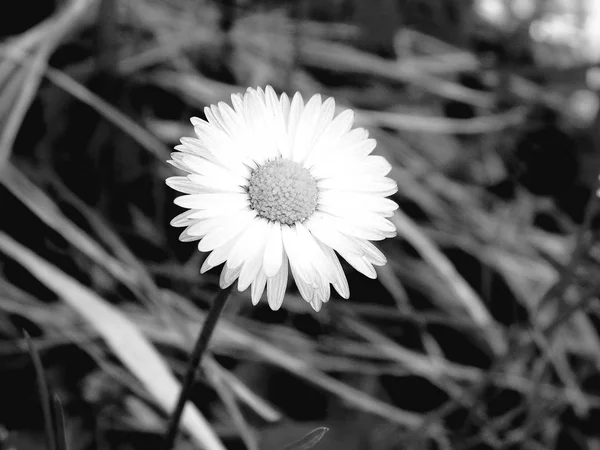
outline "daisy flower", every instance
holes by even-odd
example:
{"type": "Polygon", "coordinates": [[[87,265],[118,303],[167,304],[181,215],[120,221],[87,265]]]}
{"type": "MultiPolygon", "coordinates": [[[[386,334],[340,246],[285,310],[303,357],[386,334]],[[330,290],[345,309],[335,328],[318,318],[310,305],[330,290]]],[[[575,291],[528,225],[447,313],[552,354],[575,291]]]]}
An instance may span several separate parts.
{"type": "Polygon", "coordinates": [[[189,210],[172,219],[171,225],[185,228],[180,237],[181,241],[199,241],[198,247],[201,252],[210,252],[201,268],[202,273],[225,262],[220,277],[220,286],[225,289],[237,280],[240,292],[250,287],[253,305],[258,303],[266,288],[268,303],[274,311],[281,306],[287,286],[290,272],[302,296],[317,312],[330,296],[331,284],[343,299],[349,297],[348,283],[336,252],[358,271],[371,278],[377,278],[374,266],[386,264],[386,258],[371,242],[395,236],[395,226],[388,219],[398,205],[386,197],[396,192],[397,184],[386,176],[392,168],[383,157],[371,155],[376,143],[363,128],[352,129],[354,117],[350,109],[334,117],[335,104],[333,99],[322,100],[320,95],[314,95],[305,103],[299,92],[291,99],[284,93],[279,98],[269,85],[265,90],[249,88],[245,94],[231,95],[231,106],[223,102],[204,109],[207,120],[192,117],[196,138],[183,138],[168,162],[188,174],[169,178],[165,181],[172,188],[187,195],[177,197],[174,203],[189,210]]]}

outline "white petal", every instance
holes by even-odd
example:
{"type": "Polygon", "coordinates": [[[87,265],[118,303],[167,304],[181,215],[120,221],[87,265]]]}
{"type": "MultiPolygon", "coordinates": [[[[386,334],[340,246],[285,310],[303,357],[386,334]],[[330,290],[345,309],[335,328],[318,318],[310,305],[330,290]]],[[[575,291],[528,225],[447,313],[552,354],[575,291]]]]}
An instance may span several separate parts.
{"type": "Polygon", "coordinates": [[[225,265],[222,270],[219,281],[219,285],[222,290],[230,286],[238,277],[241,270],[241,267],[234,268],[230,268],[225,265]]]}
{"type": "Polygon", "coordinates": [[[198,210],[193,209],[189,212],[191,212],[190,219],[194,219],[196,220],[201,219],[212,218],[222,216],[230,216],[240,214],[249,207],[246,202],[240,203],[230,202],[224,204],[217,207],[212,207],[208,209],[204,209],[198,210]]]}
{"type": "Polygon", "coordinates": [[[295,283],[301,295],[304,300],[310,303],[314,296],[314,290],[311,284],[302,279],[298,272],[298,268],[297,265],[292,265],[291,260],[290,261],[290,266],[295,283]]]}
{"type": "Polygon", "coordinates": [[[276,152],[276,146],[275,139],[272,128],[272,115],[268,112],[265,104],[258,92],[253,90],[246,93],[244,97],[244,116],[249,131],[246,136],[238,140],[240,147],[243,147],[246,154],[249,158],[259,164],[259,165],[274,157],[276,152]]]}
{"type": "Polygon", "coordinates": [[[334,269],[332,263],[320,249],[313,237],[303,225],[299,223],[292,227],[282,226],[283,240],[286,252],[289,259],[291,270],[299,290],[304,299],[310,302],[314,299],[317,298],[324,302],[328,299],[329,291],[329,282],[334,279],[334,269]]]}
{"type": "Polygon", "coordinates": [[[241,95],[239,94],[232,94],[231,97],[231,101],[235,112],[239,114],[242,114],[243,106],[243,99],[241,95]]]}
{"type": "Polygon", "coordinates": [[[377,274],[372,264],[363,257],[354,255],[353,253],[344,254],[340,253],[345,260],[353,267],[359,272],[371,279],[377,279],[377,274]]]}
{"type": "Polygon", "coordinates": [[[204,273],[221,264],[225,262],[227,259],[231,250],[237,241],[236,239],[232,239],[223,245],[216,248],[211,252],[205,260],[201,268],[200,272],[204,273]]]}
{"type": "Polygon", "coordinates": [[[266,87],[265,94],[265,103],[268,110],[272,115],[271,119],[272,127],[271,132],[275,145],[276,153],[272,156],[275,158],[281,156],[281,152],[288,158],[291,147],[287,135],[287,117],[288,113],[286,109],[289,111],[289,100],[286,107],[282,104],[285,103],[283,95],[281,103],[271,85],[266,87]]]}
{"type": "Polygon", "coordinates": [[[178,215],[174,218],[171,220],[170,225],[174,227],[186,227],[196,222],[194,221],[197,221],[190,217],[195,211],[193,210],[188,210],[178,215]]]}
{"type": "Polygon", "coordinates": [[[328,206],[324,207],[319,207],[319,212],[325,213],[335,217],[332,221],[341,231],[352,236],[370,240],[380,240],[383,238],[395,237],[396,233],[395,225],[391,223],[388,219],[379,214],[348,208],[340,208],[333,206],[328,206]],[[341,220],[334,220],[338,218],[341,220]]]}
{"type": "MultiPolygon", "coordinates": [[[[237,114],[235,112],[229,105],[224,102],[219,102],[218,107],[218,111],[219,115],[224,127],[231,136],[236,136],[240,133],[243,135],[245,126],[243,119],[237,114]]],[[[213,108],[213,113],[215,113],[215,109],[213,108]]]]}
{"type": "Polygon", "coordinates": [[[321,311],[322,304],[328,302],[330,295],[330,287],[328,282],[323,285],[319,288],[314,290],[313,297],[310,303],[311,307],[317,312],[321,311]]]}
{"type": "Polygon", "coordinates": [[[187,137],[183,137],[180,139],[181,145],[175,146],[175,149],[181,152],[190,154],[201,157],[215,163],[219,161],[209,149],[204,146],[200,140],[196,138],[187,137]]]}
{"type": "Polygon", "coordinates": [[[291,103],[289,98],[287,94],[283,93],[280,97],[280,102],[279,100],[281,110],[286,124],[287,125],[288,120],[291,107],[291,103]]]}
{"type": "Polygon", "coordinates": [[[339,253],[346,252],[351,252],[360,255],[360,251],[347,235],[342,233],[335,225],[330,222],[330,217],[320,213],[316,213],[304,223],[308,229],[317,239],[335,250],[339,253]]]}
{"type": "Polygon", "coordinates": [[[230,254],[226,264],[230,267],[238,267],[242,265],[249,255],[252,256],[258,251],[257,247],[264,248],[266,233],[268,230],[268,225],[266,220],[259,217],[255,217],[246,229],[242,232],[230,254]]]}
{"type": "Polygon", "coordinates": [[[267,277],[272,277],[278,272],[282,262],[282,251],[283,245],[281,231],[281,226],[279,222],[273,222],[269,234],[264,254],[263,265],[263,269],[267,277]]]}
{"type": "MultiPolygon", "coordinates": [[[[323,135],[332,121],[335,111],[335,102],[333,98],[328,98],[320,107],[318,111],[315,113],[315,123],[310,127],[311,137],[306,152],[302,158],[297,158],[297,162],[307,167],[305,164],[315,150],[315,145],[320,142],[323,135]]],[[[307,112],[305,111],[303,115],[307,112]]],[[[327,141],[326,136],[325,139],[327,141]]]]}
{"type": "Polygon", "coordinates": [[[201,189],[196,185],[188,180],[188,178],[184,176],[173,176],[175,177],[170,177],[165,180],[166,184],[173,189],[188,194],[201,193],[206,192],[202,189],[201,189]]]}
{"type": "Polygon", "coordinates": [[[397,192],[397,185],[395,181],[389,178],[377,177],[353,176],[346,177],[344,176],[337,176],[339,177],[327,178],[317,181],[319,189],[329,189],[343,191],[365,193],[371,193],[383,196],[388,196],[397,192]]]}
{"type": "Polygon", "coordinates": [[[278,310],[282,304],[287,286],[288,276],[288,260],[285,254],[282,255],[283,260],[278,273],[273,277],[267,279],[267,291],[268,303],[272,310],[278,310]]]}
{"type": "Polygon", "coordinates": [[[231,107],[222,101],[217,105],[212,105],[209,109],[205,108],[205,113],[210,122],[210,116],[212,116],[212,120],[231,137],[234,137],[242,133],[242,123],[231,107]]]}
{"type": "Polygon", "coordinates": [[[316,134],[318,138],[329,125],[333,119],[335,112],[335,100],[331,97],[323,102],[319,116],[319,122],[316,128],[316,134]]]}
{"type": "MultiPolygon", "coordinates": [[[[181,158],[185,153],[196,156],[205,160],[219,165],[224,168],[228,167],[227,160],[210,151],[210,149],[204,145],[200,139],[187,137],[180,138],[181,145],[176,145],[174,150],[179,150],[181,158]]],[[[174,157],[172,153],[170,157],[174,157]]]]}
{"type": "Polygon", "coordinates": [[[320,116],[321,108],[321,97],[317,94],[312,97],[307,103],[298,119],[297,125],[294,131],[291,158],[294,162],[302,163],[312,148],[316,137],[315,134],[320,116]]]}
{"type": "Polygon", "coordinates": [[[203,186],[196,184],[191,181],[186,177],[180,176],[176,176],[165,179],[165,181],[168,186],[177,191],[187,194],[193,194],[208,193],[212,192],[212,191],[203,186]]]}
{"type": "Polygon", "coordinates": [[[318,206],[325,206],[333,208],[361,210],[370,212],[383,213],[388,214],[398,209],[398,205],[393,201],[387,198],[382,197],[378,195],[351,193],[344,191],[326,190],[319,193],[318,206]]]}
{"type": "Polygon", "coordinates": [[[192,117],[191,121],[193,125],[195,133],[198,139],[204,146],[212,151],[217,157],[224,156],[230,157],[238,153],[238,150],[228,145],[232,141],[231,136],[217,124],[211,123],[205,120],[196,117],[192,117]],[[217,154],[216,147],[214,144],[218,144],[224,147],[226,155],[221,154],[217,154]]]}
{"type": "Polygon", "coordinates": [[[200,239],[201,238],[197,236],[193,236],[188,233],[188,229],[187,228],[180,234],[179,239],[182,242],[190,242],[195,241],[200,239]]]}
{"type": "Polygon", "coordinates": [[[322,140],[327,141],[327,137],[322,139],[325,132],[332,121],[335,111],[335,102],[333,98],[328,98],[321,106],[320,110],[317,113],[316,123],[313,127],[312,137],[305,155],[297,161],[306,168],[311,167],[305,163],[310,159],[313,152],[320,150],[316,143],[321,142],[321,148],[323,144],[322,140]]]}
{"type": "Polygon", "coordinates": [[[354,121],[354,110],[347,109],[341,113],[331,122],[330,129],[331,134],[335,135],[336,134],[340,136],[350,131],[354,121]]]}
{"type": "Polygon", "coordinates": [[[368,240],[377,241],[385,239],[389,235],[395,235],[395,230],[391,232],[374,228],[371,226],[366,226],[363,224],[351,222],[334,215],[318,210],[311,216],[311,219],[317,220],[326,225],[326,228],[340,232],[346,235],[368,240]]]}
{"type": "Polygon", "coordinates": [[[296,236],[298,240],[298,244],[304,251],[307,256],[308,261],[316,273],[316,277],[325,280],[327,283],[334,278],[334,272],[335,270],[332,263],[321,250],[313,236],[302,223],[298,223],[296,226],[296,236]]]}
{"type": "Polygon", "coordinates": [[[197,209],[222,208],[226,206],[233,208],[248,206],[248,195],[245,193],[211,193],[207,194],[197,194],[185,195],[178,197],[174,200],[175,204],[184,208],[197,209]]]}
{"type": "Polygon", "coordinates": [[[228,242],[242,232],[250,222],[256,216],[256,212],[252,210],[245,210],[239,216],[237,220],[233,220],[222,227],[211,231],[199,242],[198,247],[200,251],[210,251],[228,242]]]}
{"type": "Polygon", "coordinates": [[[376,274],[375,270],[369,261],[363,256],[363,252],[359,246],[349,237],[340,232],[336,227],[332,227],[325,217],[314,214],[305,224],[315,237],[336,251],[351,265],[358,271],[371,278],[376,278],[376,274]]]}
{"type": "MultiPolygon", "coordinates": [[[[287,128],[288,138],[291,144],[290,148],[290,152],[293,151],[293,142],[294,142],[301,115],[304,108],[304,103],[301,95],[297,92],[294,96],[291,103],[290,107],[289,114],[287,121],[287,128]]],[[[290,153],[289,157],[291,158],[294,156],[290,153]]]]}
{"type": "Polygon", "coordinates": [[[182,158],[183,163],[195,173],[201,175],[216,177],[223,177],[231,181],[235,184],[247,184],[247,181],[250,175],[250,172],[247,167],[240,166],[230,166],[232,170],[236,167],[235,171],[227,169],[197,156],[184,154],[182,158]]]}
{"type": "Polygon", "coordinates": [[[256,277],[261,269],[265,246],[270,228],[265,219],[254,219],[261,223],[258,231],[254,236],[250,236],[251,242],[251,247],[247,250],[238,282],[238,290],[243,291],[247,289],[256,277]]]}
{"type": "Polygon", "coordinates": [[[256,89],[258,96],[264,103],[265,100],[265,91],[261,88],[263,87],[258,86],[256,89]]]}
{"type": "MultiPolygon", "coordinates": [[[[310,167],[320,160],[324,158],[338,146],[344,134],[348,132],[353,124],[354,114],[352,110],[345,110],[336,117],[335,117],[321,134],[317,140],[312,150],[304,162],[304,167],[310,167]]],[[[353,142],[354,138],[348,141],[348,144],[353,142]]]]}
{"type": "MultiPolygon", "coordinates": [[[[221,166],[229,171],[238,173],[245,176],[246,169],[243,164],[244,152],[244,148],[239,145],[239,136],[231,137],[221,130],[203,122],[195,123],[194,129],[198,139],[203,146],[211,150],[213,157],[219,160],[221,166]]],[[[185,155],[189,157],[194,155],[185,155]]]]}
{"type": "Polygon", "coordinates": [[[328,302],[330,295],[330,285],[329,281],[324,278],[321,278],[321,282],[315,287],[314,292],[313,298],[311,304],[316,311],[319,311],[322,303],[328,302]]]}
{"type": "Polygon", "coordinates": [[[307,259],[304,249],[300,247],[296,229],[297,228],[286,225],[282,225],[282,233],[284,248],[289,260],[293,275],[296,280],[300,278],[306,283],[310,285],[316,284],[315,274],[312,266],[307,259]]]}
{"type": "Polygon", "coordinates": [[[186,172],[190,173],[193,171],[185,165],[182,161],[183,156],[184,154],[180,152],[176,152],[171,154],[171,160],[167,160],[167,163],[177,168],[186,172]]]}
{"type": "Polygon", "coordinates": [[[310,171],[315,178],[320,178],[340,176],[349,177],[355,175],[373,177],[385,177],[391,171],[392,167],[386,159],[380,156],[374,155],[364,157],[342,157],[336,158],[332,161],[325,162],[321,161],[313,166],[310,171]]]}
{"type": "Polygon", "coordinates": [[[269,109],[274,111],[278,109],[280,109],[279,100],[275,91],[271,85],[267,85],[265,89],[265,102],[269,109]]]}
{"type": "Polygon", "coordinates": [[[375,139],[367,138],[357,140],[354,144],[352,144],[347,147],[345,152],[350,156],[354,157],[365,156],[370,155],[373,150],[375,149],[377,144],[375,139]]]}
{"type": "Polygon", "coordinates": [[[189,227],[187,231],[189,235],[198,237],[199,238],[205,236],[209,232],[224,225],[225,224],[230,221],[235,220],[236,216],[218,216],[220,217],[199,220],[194,224],[189,227]]]}
{"type": "Polygon", "coordinates": [[[219,113],[216,117],[213,113],[213,112],[210,107],[205,107],[203,110],[207,120],[210,124],[215,126],[221,129],[227,133],[227,129],[221,124],[220,119],[220,115],[219,113]]]}
{"type": "Polygon", "coordinates": [[[175,187],[170,184],[168,185],[177,191],[189,194],[216,194],[239,193],[246,193],[247,191],[241,186],[225,181],[222,179],[211,179],[194,174],[189,174],[188,181],[185,185],[182,183],[178,183],[175,187]],[[189,177],[201,177],[201,179],[190,181],[189,177]]]}
{"type": "Polygon", "coordinates": [[[246,193],[246,186],[249,184],[247,180],[236,177],[218,176],[217,174],[208,176],[195,174],[196,173],[188,175],[189,181],[197,186],[205,192],[213,192],[217,193],[221,192],[240,193],[246,193]]]}
{"type": "Polygon", "coordinates": [[[390,238],[396,236],[396,226],[382,215],[365,211],[349,210],[348,209],[339,211],[332,208],[326,208],[323,211],[342,220],[340,221],[333,220],[342,232],[352,236],[373,241],[379,241],[385,238],[390,238]]]}
{"type": "Polygon", "coordinates": [[[266,286],[267,278],[263,270],[259,270],[257,276],[252,284],[251,293],[251,298],[253,305],[257,305],[259,302],[264,292],[266,286]]]}
{"type": "Polygon", "coordinates": [[[351,238],[361,250],[362,254],[368,261],[374,265],[378,266],[382,266],[386,264],[387,260],[384,254],[374,245],[370,242],[362,239],[355,238],[351,238]]]}
{"type": "Polygon", "coordinates": [[[329,136],[327,142],[320,143],[321,146],[327,144],[326,152],[319,154],[317,159],[318,163],[335,160],[339,160],[349,158],[366,157],[373,151],[376,146],[376,141],[373,139],[368,139],[368,132],[360,127],[349,131],[341,136],[329,136]]]}
{"type": "Polygon", "coordinates": [[[325,254],[332,262],[335,269],[334,276],[332,283],[334,287],[338,293],[342,298],[348,299],[350,294],[348,282],[342,267],[337,256],[331,247],[330,247],[319,240],[317,242],[322,250],[325,254]]]}

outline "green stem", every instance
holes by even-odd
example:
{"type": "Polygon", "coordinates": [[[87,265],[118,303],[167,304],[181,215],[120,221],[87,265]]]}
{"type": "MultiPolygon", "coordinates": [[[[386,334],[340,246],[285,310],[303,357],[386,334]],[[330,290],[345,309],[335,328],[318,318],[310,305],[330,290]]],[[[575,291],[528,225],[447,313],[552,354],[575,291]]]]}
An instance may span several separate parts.
{"type": "Polygon", "coordinates": [[[206,318],[188,362],[187,369],[176,406],[170,418],[163,443],[162,450],[172,450],[179,429],[179,425],[184,409],[186,403],[190,395],[195,379],[196,372],[201,362],[202,357],[206,350],[219,318],[231,291],[231,286],[220,291],[214,300],[206,318]]]}

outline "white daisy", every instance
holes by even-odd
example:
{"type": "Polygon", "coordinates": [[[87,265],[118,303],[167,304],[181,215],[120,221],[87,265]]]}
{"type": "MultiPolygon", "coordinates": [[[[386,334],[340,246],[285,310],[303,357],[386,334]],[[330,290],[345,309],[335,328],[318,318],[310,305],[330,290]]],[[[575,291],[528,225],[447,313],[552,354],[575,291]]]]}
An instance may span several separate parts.
{"type": "Polygon", "coordinates": [[[219,284],[223,289],[238,280],[238,290],[243,291],[251,286],[251,301],[257,305],[266,287],[269,306],[276,311],[282,304],[290,270],[301,295],[317,312],[330,296],[330,283],[343,298],[349,298],[349,287],[336,252],[358,271],[371,278],[377,278],[374,266],[386,264],[386,258],[371,242],[395,236],[395,226],[387,219],[398,206],[386,197],[396,192],[397,184],[386,176],[392,168],[383,157],[370,155],[377,144],[363,128],[352,129],[354,112],[347,110],[334,117],[334,100],[330,98],[322,102],[320,95],[315,95],[305,104],[299,92],[290,100],[285,93],[279,97],[268,85],[265,90],[249,88],[244,95],[231,95],[232,107],[223,102],[205,109],[206,120],[191,118],[197,138],[183,138],[168,162],[189,174],[166,179],[169,186],[185,194],[175,200],[176,205],[190,209],[173,219],[171,225],[185,228],[179,239],[183,241],[199,241],[199,251],[210,252],[201,269],[202,273],[224,262],[219,284]]]}

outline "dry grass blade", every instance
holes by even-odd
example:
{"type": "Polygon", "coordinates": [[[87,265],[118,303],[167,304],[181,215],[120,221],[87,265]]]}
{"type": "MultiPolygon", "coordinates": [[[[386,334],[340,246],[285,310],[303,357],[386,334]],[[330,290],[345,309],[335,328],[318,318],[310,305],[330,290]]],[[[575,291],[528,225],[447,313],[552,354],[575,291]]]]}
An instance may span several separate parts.
{"type": "Polygon", "coordinates": [[[168,148],[148,131],[133,120],[105,101],[96,95],[80,83],[61,71],[50,69],[46,74],[49,80],[62,89],[95,110],[106,119],[131,137],[137,142],[160,160],[164,160],[169,154],[168,148]]]}
{"type": "MultiPolygon", "coordinates": [[[[22,265],[73,308],[101,335],[111,349],[128,369],[136,376],[165,412],[170,412],[174,406],[180,388],[178,383],[165,362],[155,349],[147,340],[133,322],[95,293],[15,241],[4,233],[0,231],[0,249],[9,256],[22,265]]],[[[184,412],[182,423],[197,444],[208,450],[224,450],[224,447],[206,420],[194,406],[188,404],[184,412]]]]}
{"type": "Polygon", "coordinates": [[[444,117],[422,116],[412,114],[359,110],[355,110],[357,123],[363,126],[375,126],[391,128],[397,130],[412,131],[441,134],[451,134],[455,133],[466,134],[480,134],[497,132],[519,124],[524,120],[526,112],[525,108],[517,108],[505,113],[487,116],[482,116],[471,119],[449,119],[444,117]]]}
{"type": "Polygon", "coordinates": [[[242,381],[229,371],[225,369],[217,363],[211,355],[206,355],[202,364],[206,371],[213,371],[217,373],[223,383],[227,385],[227,388],[233,392],[239,399],[265,420],[269,422],[275,422],[282,419],[282,414],[260,397],[249,389],[242,381]]]}
{"type": "MultiPolygon", "coordinates": [[[[31,42],[25,42],[31,45],[36,41],[40,47],[35,51],[35,55],[31,60],[29,67],[22,70],[27,70],[21,88],[9,115],[5,122],[0,135],[0,168],[7,162],[15,138],[27,111],[35,95],[47,65],[47,60],[65,35],[82,22],[83,17],[91,11],[97,0],[71,0],[62,8],[58,9],[56,15],[35,30],[35,34],[31,34],[31,42]]],[[[19,46],[24,47],[18,40],[13,50],[21,53],[19,46]]],[[[21,77],[20,72],[13,76],[21,77]]],[[[9,77],[7,72],[5,78],[9,77]]]]}
{"type": "MultiPolygon", "coordinates": [[[[408,428],[414,428],[420,425],[422,416],[395,407],[371,396],[332,377],[315,368],[305,360],[285,350],[279,348],[265,340],[257,337],[223,318],[220,322],[219,327],[215,332],[214,339],[218,342],[226,341],[245,351],[258,355],[264,360],[293,374],[304,379],[343,400],[357,409],[379,416],[408,428]]],[[[196,324],[204,319],[204,314],[198,311],[193,323],[189,323],[190,332],[199,332],[196,324]]],[[[148,318],[137,316],[135,321],[143,326],[148,324],[148,318]]],[[[169,293],[175,298],[180,298],[177,294],[169,293]]],[[[439,430],[434,424],[434,429],[439,430]]]]}
{"type": "Polygon", "coordinates": [[[342,317],[342,321],[346,324],[349,329],[372,343],[374,348],[378,348],[380,352],[386,354],[392,360],[406,367],[408,372],[417,374],[435,383],[441,380],[445,377],[454,377],[465,380],[475,380],[479,378],[480,374],[478,370],[470,367],[462,367],[444,359],[430,356],[429,357],[405,348],[395,343],[392,339],[388,338],[373,328],[352,317],[342,317]]]}
{"type": "Polygon", "coordinates": [[[25,338],[34,367],[36,375],[37,386],[43,412],[45,426],[46,442],[49,450],[55,450],[57,447],[57,442],[56,435],[53,424],[53,419],[50,396],[43,366],[38,352],[33,341],[28,333],[24,331],[25,338]]]}
{"type": "MultiPolygon", "coordinates": [[[[342,73],[347,72],[382,77],[389,80],[409,83],[441,97],[457,100],[483,108],[491,108],[494,103],[493,95],[468,88],[442,78],[431,75],[424,66],[401,65],[396,62],[357,49],[345,44],[302,36],[302,44],[298,49],[298,55],[299,63],[306,66],[326,69],[342,73]]],[[[284,60],[289,59],[292,45],[290,35],[284,30],[277,29],[280,25],[279,21],[272,21],[264,25],[269,28],[251,33],[243,29],[233,35],[237,45],[251,54],[271,55],[284,60]]]]}
{"type": "Polygon", "coordinates": [[[245,87],[224,83],[207,78],[199,74],[193,73],[183,73],[167,70],[162,70],[154,73],[148,78],[154,83],[166,89],[176,92],[187,101],[197,105],[215,104],[228,98],[230,95],[245,91],[245,87]]]}
{"type": "Polygon", "coordinates": [[[6,119],[0,135],[0,168],[5,165],[9,157],[15,138],[27,111],[34,98],[43,75],[50,52],[50,47],[47,43],[36,55],[31,62],[29,69],[26,74],[14,104],[10,109],[9,117],[6,119]]]}
{"type": "Polygon", "coordinates": [[[234,392],[230,390],[221,373],[217,370],[208,370],[205,373],[211,384],[214,387],[227,410],[231,419],[248,450],[258,450],[258,441],[256,436],[246,420],[236,400],[234,392]]]}
{"type": "Polygon", "coordinates": [[[484,108],[491,108],[494,101],[492,95],[467,88],[439,77],[433,76],[422,70],[415,70],[415,67],[404,65],[398,65],[395,61],[391,61],[353,48],[342,44],[328,42],[311,39],[304,39],[300,54],[301,63],[312,66],[385,77],[391,80],[408,82],[442,97],[461,101],[484,108]]]}
{"type": "MultiPolygon", "coordinates": [[[[396,49],[398,54],[402,54],[403,46],[406,47],[402,40],[407,40],[410,47],[411,42],[418,42],[420,47],[427,47],[430,53],[445,57],[457,55],[453,62],[462,61],[461,71],[472,71],[480,68],[479,62],[474,55],[464,52],[461,48],[438,39],[413,29],[407,28],[396,35],[396,49]]],[[[564,114],[574,117],[574,111],[570,108],[565,108],[567,101],[566,97],[561,93],[548,89],[533,82],[526,78],[511,73],[508,78],[509,82],[507,86],[511,93],[525,100],[529,101],[540,102],[551,108],[559,111],[564,114]]],[[[486,74],[487,81],[492,85],[497,85],[501,83],[500,78],[506,75],[501,75],[496,71],[488,71],[486,74]]],[[[412,60],[401,64],[412,63],[412,60]]]]}
{"type": "Polygon", "coordinates": [[[52,403],[55,420],[55,431],[57,443],[56,450],[68,450],[67,437],[67,433],[65,420],[63,407],[59,397],[56,394],[52,396],[52,403]]]}
{"type": "Polygon", "coordinates": [[[407,311],[409,307],[409,297],[403,285],[394,272],[390,265],[385,265],[377,268],[378,279],[395,301],[397,308],[401,311],[407,311]]]}
{"type": "MultiPolygon", "coordinates": [[[[167,147],[143,127],[95,94],[71,77],[61,71],[44,66],[41,71],[40,76],[44,75],[57,86],[64,90],[71,95],[89,106],[103,116],[104,118],[130,136],[144,148],[161,160],[163,160],[168,156],[169,152],[167,147]]],[[[31,58],[29,55],[22,53],[16,55],[12,52],[0,48],[0,53],[6,57],[13,59],[21,64],[28,64],[31,58]]],[[[0,147],[0,151],[4,148],[5,147],[0,147]]],[[[21,125],[19,121],[16,125],[21,125]]]]}
{"type": "Polygon", "coordinates": [[[308,450],[316,446],[330,429],[326,427],[319,427],[306,435],[297,441],[290,444],[286,446],[284,450],[308,450]]]}
{"type": "Polygon", "coordinates": [[[493,319],[477,294],[456,270],[452,264],[434,244],[428,237],[424,235],[410,218],[398,210],[391,219],[395,225],[399,234],[405,238],[421,255],[423,259],[433,267],[441,278],[445,281],[455,296],[461,303],[470,316],[487,338],[487,342],[495,354],[502,354],[506,351],[507,345],[504,338],[499,332],[493,319]]]}
{"type": "Polygon", "coordinates": [[[75,247],[118,279],[127,284],[135,283],[136,278],[134,273],[110,255],[88,235],[64,215],[50,197],[34,184],[20,171],[10,163],[0,170],[0,182],[16,197],[25,205],[42,221],[62,236],[75,247]]]}

